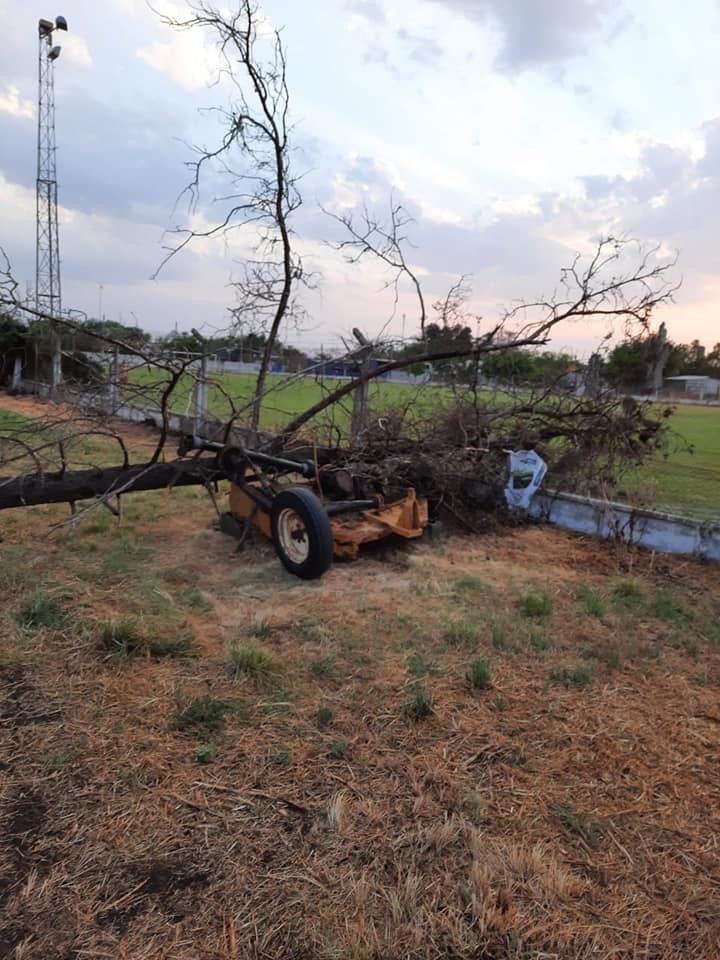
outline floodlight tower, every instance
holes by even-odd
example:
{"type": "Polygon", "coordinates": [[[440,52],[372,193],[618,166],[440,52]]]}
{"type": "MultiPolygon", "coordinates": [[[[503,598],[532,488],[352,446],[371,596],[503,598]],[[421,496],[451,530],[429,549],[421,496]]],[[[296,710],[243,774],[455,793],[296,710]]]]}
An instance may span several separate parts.
{"type": "MultiPolygon", "coordinates": [[[[59,316],[61,311],[61,298],[56,167],[54,84],[54,65],[60,54],[61,47],[53,44],[53,34],[56,30],[67,31],[67,20],[59,15],[54,22],[40,18],[38,25],[39,48],[38,69],[39,83],[36,200],[36,275],[35,298],[37,310],[52,317],[59,316]]],[[[53,338],[53,360],[52,383],[54,389],[61,383],[61,360],[59,338],[56,334],[53,338]]]]}

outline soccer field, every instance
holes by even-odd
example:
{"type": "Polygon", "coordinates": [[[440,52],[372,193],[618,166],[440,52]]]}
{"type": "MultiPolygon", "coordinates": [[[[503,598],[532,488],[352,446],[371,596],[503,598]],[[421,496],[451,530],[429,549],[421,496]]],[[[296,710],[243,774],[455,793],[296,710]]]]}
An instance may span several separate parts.
{"type": "Polygon", "coordinates": [[[656,491],[656,504],[659,508],[688,513],[708,519],[720,519],[720,408],[689,405],[678,405],[670,420],[670,427],[673,432],[666,457],[655,458],[639,472],[643,482],[654,486],[656,491]]]}

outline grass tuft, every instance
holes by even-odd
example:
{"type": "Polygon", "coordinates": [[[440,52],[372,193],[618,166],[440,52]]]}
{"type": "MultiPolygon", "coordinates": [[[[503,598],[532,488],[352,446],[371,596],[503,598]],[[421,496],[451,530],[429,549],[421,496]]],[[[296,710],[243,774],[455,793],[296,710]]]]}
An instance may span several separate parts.
{"type": "Polygon", "coordinates": [[[249,635],[258,640],[267,639],[271,634],[273,629],[271,624],[265,617],[256,617],[251,623],[249,629],[249,635]]]}
{"type": "Polygon", "coordinates": [[[331,709],[327,707],[320,707],[317,712],[315,720],[318,729],[323,730],[332,724],[333,720],[333,713],[331,709]]]}
{"type": "Polygon", "coordinates": [[[154,659],[191,657],[196,655],[192,636],[188,633],[185,633],[176,639],[157,638],[152,640],[147,640],[146,647],[148,654],[154,659]]]}
{"type": "Polygon", "coordinates": [[[638,582],[630,578],[626,578],[617,582],[613,591],[613,598],[618,605],[629,608],[636,606],[643,600],[644,595],[641,587],[638,582]]]}
{"type": "Polygon", "coordinates": [[[147,655],[155,659],[191,656],[195,654],[192,636],[186,632],[175,638],[156,637],[152,639],[147,638],[144,630],[134,619],[125,617],[115,621],[106,621],[100,624],[100,636],[101,644],[113,657],[122,660],[141,655],[147,655]]]}
{"type": "Polygon", "coordinates": [[[598,848],[605,832],[605,826],[601,821],[578,812],[568,805],[553,804],[550,808],[552,815],[565,827],[580,838],[592,849],[598,848]]]}
{"type": "Polygon", "coordinates": [[[176,713],[173,719],[172,726],[178,730],[205,734],[217,732],[222,729],[226,713],[233,713],[242,716],[245,711],[244,704],[240,700],[224,701],[207,695],[201,698],[194,698],[181,710],[176,713]]]}
{"type": "Polygon", "coordinates": [[[328,752],[329,758],[333,760],[341,760],[346,758],[347,745],[345,741],[342,740],[331,743],[328,752]]]}
{"type": "Polygon", "coordinates": [[[490,667],[487,661],[483,659],[478,659],[471,663],[466,674],[466,678],[473,690],[483,690],[488,689],[492,686],[491,671],[490,667]]]}
{"type": "Polygon", "coordinates": [[[242,673],[258,685],[264,684],[281,672],[281,664],[273,654],[253,644],[233,644],[230,649],[230,670],[234,679],[238,679],[242,673]]]}
{"type": "Polygon", "coordinates": [[[544,618],[551,615],[553,608],[553,601],[546,591],[528,593],[522,596],[518,602],[519,609],[524,616],[530,618],[544,618]]]}
{"type": "Polygon", "coordinates": [[[504,628],[499,623],[493,623],[491,636],[493,647],[499,650],[506,650],[508,647],[507,637],[504,628]]]}
{"type": "Polygon", "coordinates": [[[195,758],[198,763],[206,765],[212,762],[216,755],[216,748],[214,744],[210,743],[198,745],[195,751],[195,758]]]}
{"type": "Polygon", "coordinates": [[[336,666],[334,657],[329,656],[316,658],[309,661],[308,666],[308,672],[314,678],[319,680],[332,677],[335,671],[336,666]]]}
{"type": "Polygon", "coordinates": [[[266,759],[267,763],[273,766],[285,767],[290,765],[291,761],[291,756],[290,751],[287,747],[279,747],[269,752],[266,759]]]}
{"type": "Polygon", "coordinates": [[[18,622],[24,626],[40,629],[60,629],[67,624],[68,616],[67,611],[54,599],[40,590],[36,590],[22,603],[17,615],[18,622]]]}
{"type": "Polygon", "coordinates": [[[465,576],[456,580],[453,585],[454,590],[458,592],[469,591],[478,591],[484,589],[485,585],[480,578],[473,576],[465,576]]]}
{"type": "Polygon", "coordinates": [[[102,646],[111,654],[118,659],[126,659],[145,650],[145,640],[136,621],[125,617],[115,621],[106,621],[100,624],[100,637],[102,646]]]}
{"type": "Polygon", "coordinates": [[[586,613],[590,616],[601,618],[605,615],[606,611],[605,604],[601,596],[586,585],[582,585],[576,594],[576,598],[582,605],[586,613]]]}
{"type": "Polygon", "coordinates": [[[213,605],[206,595],[196,585],[191,585],[184,590],[182,594],[182,599],[185,604],[191,608],[199,612],[208,613],[213,610],[213,605]]]}
{"type": "Polygon", "coordinates": [[[414,687],[414,691],[412,699],[405,706],[404,711],[407,716],[414,720],[421,720],[426,719],[433,714],[433,702],[431,693],[421,684],[417,683],[414,687]]]}
{"type": "Polygon", "coordinates": [[[674,594],[669,589],[663,589],[657,591],[651,603],[649,611],[654,618],[667,622],[674,622],[692,619],[690,614],[682,604],[680,604],[674,594]]]}
{"type": "Polygon", "coordinates": [[[488,811],[486,802],[483,799],[476,791],[471,791],[466,797],[463,806],[464,810],[471,822],[475,826],[479,826],[486,822],[488,817],[488,811]]]}
{"type": "Polygon", "coordinates": [[[468,619],[451,621],[447,626],[443,636],[446,643],[451,646],[456,646],[475,647],[478,640],[478,628],[476,623],[468,619]]]}
{"type": "Polygon", "coordinates": [[[414,678],[421,678],[432,672],[433,666],[420,651],[416,651],[407,659],[407,670],[414,678]]]}
{"type": "Polygon", "coordinates": [[[530,646],[536,651],[540,653],[546,652],[554,647],[553,640],[545,635],[533,633],[530,638],[530,646]]]}
{"type": "Polygon", "coordinates": [[[554,683],[563,684],[567,689],[576,688],[583,688],[589,685],[593,679],[592,671],[586,667],[582,666],[578,666],[571,668],[565,667],[565,668],[554,670],[550,673],[550,680],[554,683]]]}

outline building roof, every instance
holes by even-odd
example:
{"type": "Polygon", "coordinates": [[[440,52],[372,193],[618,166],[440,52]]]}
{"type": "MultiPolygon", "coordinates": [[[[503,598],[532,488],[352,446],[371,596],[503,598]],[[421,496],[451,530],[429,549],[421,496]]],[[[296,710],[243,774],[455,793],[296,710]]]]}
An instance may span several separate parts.
{"type": "Polygon", "coordinates": [[[667,377],[664,379],[675,381],[702,381],[713,379],[706,375],[682,375],[680,376],[667,377]]]}

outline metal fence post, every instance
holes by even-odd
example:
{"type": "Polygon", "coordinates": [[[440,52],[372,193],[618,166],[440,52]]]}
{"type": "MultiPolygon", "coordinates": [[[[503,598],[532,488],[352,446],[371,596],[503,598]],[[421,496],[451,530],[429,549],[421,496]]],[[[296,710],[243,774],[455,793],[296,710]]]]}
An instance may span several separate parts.
{"type": "Polygon", "coordinates": [[[195,432],[199,435],[203,434],[207,415],[207,384],[208,362],[207,356],[203,356],[200,361],[200,371],[195,383],[195,432]]]}
{"type": "Polygon", "coordinates": [[[14,364],[11,382],[11,391],[13,394],[19,392],[21,386],[22,376],[22,359],[19,355],[14,358],[14,364]]]}
{"type": "Polygon", "coordinates": [[[53,330],[52,339],[52,367],[51,388],[53,396],[59,393],[62,383],[62,359],[61,338],[57,332],[53,330]]]}
{"type": "Polygon", "coordinates": [[[115,345],[109,367],[108,394],[108,412],[113,414],[117,408],[118,402],[119,366],[119,348],[115,345]]]}

